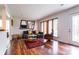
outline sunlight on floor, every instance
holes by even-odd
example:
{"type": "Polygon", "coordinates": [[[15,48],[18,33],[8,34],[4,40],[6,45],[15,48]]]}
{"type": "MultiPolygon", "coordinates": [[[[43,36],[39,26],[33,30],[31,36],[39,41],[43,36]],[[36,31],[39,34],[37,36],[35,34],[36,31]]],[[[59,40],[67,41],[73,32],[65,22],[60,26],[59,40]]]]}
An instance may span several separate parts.
{"type": "Polygon", "coordinates": [[[58,42],[57,41],[53,41],[53,46],[52,44],[53,48],[53,53],[56,54],[58,53],[58,42]]]}
{"type": "Polygon", "coordinates": [[[79,49],[75,48],[76,47],[71,47],[71,51],[70,54],[73,55],[79,55],[79,50],[78,52],[79,49]]]}

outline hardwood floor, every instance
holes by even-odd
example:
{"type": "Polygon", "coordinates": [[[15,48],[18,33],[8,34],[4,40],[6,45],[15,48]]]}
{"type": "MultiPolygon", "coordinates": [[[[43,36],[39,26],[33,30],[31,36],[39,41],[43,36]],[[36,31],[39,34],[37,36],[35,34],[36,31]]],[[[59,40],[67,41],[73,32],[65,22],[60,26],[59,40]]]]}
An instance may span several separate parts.
{"type": "Polygon", "coordinates": [[[24,40],[12,40],[9,48],[6,53],[6,55],[68,55],[79,54],[79,47],[72,46],[67,44],[61,43],[57,41],[53,41],[50,43],[46,43],[46,44],[35,48],[29,49],[27,47],[24,42],[24,40]]]}

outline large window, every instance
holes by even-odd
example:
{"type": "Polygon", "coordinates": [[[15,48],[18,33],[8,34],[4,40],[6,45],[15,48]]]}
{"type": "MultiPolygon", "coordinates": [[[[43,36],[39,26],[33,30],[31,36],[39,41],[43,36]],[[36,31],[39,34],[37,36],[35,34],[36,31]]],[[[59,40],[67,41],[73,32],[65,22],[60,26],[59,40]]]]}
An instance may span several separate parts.
{"type": "Polygon", "coordinates": [[[41,32],[45,33],[43,34],[49,33],[47,34],[51,34],[56,37],[58,36],[58,19],[52,19],[54,20],[50,20],[41,22],[41,32]]]}
{"type": "Polygon", "coordinates": [[[44,23],[44,34],[46,34],[46,20],[44,23]]]}
{"type": "Polygon", "coordinates": [[[10,25],[9,18],[6,22],[6,30],[9,31],[10,29],[10,25]]]}
{"type": "Polygon", "coordinates": [[[44,26],[43,27],[43,22],[41,22],[41,32],[43,32],[44,26]]]}
{"type": "Polygon", "coordinates": [[[58,19],[54,19],[53,22],[53,36],[57,37],[58,35],[58,19]]]}
{"type": "Polygon", "coordinates": [[[0,30],[2,27],[2,19],[0,19],[0,30]]]}
{"type": "Polygon", "coordinates": [[[52,32],[52,20],[49,20],[48,25],[48,33],[51,34],[52,32]]]}
{"type": "Polygon", "coordinates": [[[79,15],[75,15],[73,16],[72,17],[72,41],[79,42],[79,15]]]}
{"type": "MultiPolygon", "coordinates": [[[[10,24],[8,19],[6,22],[6,30],[9,30],[10,28],[10,24]]],[[[2,19],[0,19],[0,29],[2,29],[2,19]]]]}
{"type": "Polygon", "coordinates": [[[46,33],[46,21],[42,21],[44,22],[41,22],[41,33],[42,31],[45,35],[46,33]]]}

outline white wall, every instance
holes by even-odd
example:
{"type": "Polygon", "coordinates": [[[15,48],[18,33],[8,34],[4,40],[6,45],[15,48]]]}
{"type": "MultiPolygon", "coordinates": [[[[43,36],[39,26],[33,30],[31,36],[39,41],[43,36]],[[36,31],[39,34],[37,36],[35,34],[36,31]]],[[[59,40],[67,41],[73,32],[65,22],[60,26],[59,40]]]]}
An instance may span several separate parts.
{"type": "Polygon", "coordinates": [[[7,38],[7,33],[5,32],[1,32],[0,30],[0,55],[4,55],[4,54],[6,51],[9,45],[10,40],[7,38]]]}
{"type": "MultiPolygon", "coordinates": [[[[58,17],[58,35],[59,39],[56,40],[58,40],[66,43],[70,43],[76,45],[78,45],[79,47],[79,43],[70,41],[72,40],[72,32],[68,32],[72,30],[72,22],[71,15],[75,13],[78,13],[79,11],[79,6],[75,6],[77,7],[74,7],[70,9],[63,11],[59,13],[57,13],[51,16],[46,18],[46,19],[50,20],[48,19],[54,19],[52,18],[58,17]]],[[[44,18],[44,20],[45,20],[45,19],[44,18]]]]}

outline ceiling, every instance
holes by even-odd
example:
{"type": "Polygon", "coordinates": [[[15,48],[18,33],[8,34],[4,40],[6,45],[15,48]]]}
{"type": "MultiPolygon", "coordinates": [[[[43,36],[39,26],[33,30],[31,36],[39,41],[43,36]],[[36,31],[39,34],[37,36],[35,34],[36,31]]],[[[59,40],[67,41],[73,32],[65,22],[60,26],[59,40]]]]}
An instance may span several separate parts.
{"type": "Polygon", "coordinates": [[[24,18],[24,17],[30,20],[35,20],[40,19],[51,14],[64,10],[72,7],[76,5],[77,4],[8,4],[8,6],[7,4],[10,15],[15,17],[19,17],[22,18],[20,17],[24,18]]]}

